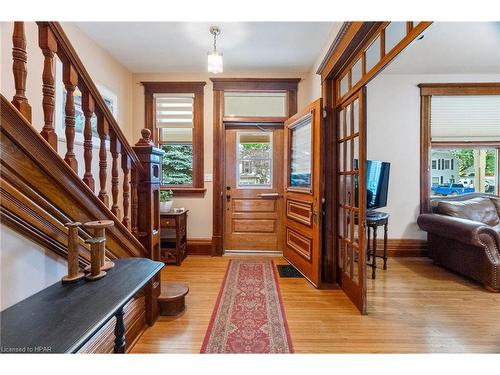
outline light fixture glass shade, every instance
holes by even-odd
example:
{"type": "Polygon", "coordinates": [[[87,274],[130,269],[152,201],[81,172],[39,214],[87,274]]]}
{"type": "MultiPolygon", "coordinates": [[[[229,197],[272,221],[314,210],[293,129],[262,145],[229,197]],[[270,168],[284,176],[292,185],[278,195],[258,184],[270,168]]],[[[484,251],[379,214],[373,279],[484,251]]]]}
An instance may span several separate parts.
{"type": "Polygon", "coordinates": [[[223,71],[223,65],[222,54],[216,51],[212,51],[214,52],[208,53],[208,72],[215,73],[215,74],[224,72],[223,71]]]}

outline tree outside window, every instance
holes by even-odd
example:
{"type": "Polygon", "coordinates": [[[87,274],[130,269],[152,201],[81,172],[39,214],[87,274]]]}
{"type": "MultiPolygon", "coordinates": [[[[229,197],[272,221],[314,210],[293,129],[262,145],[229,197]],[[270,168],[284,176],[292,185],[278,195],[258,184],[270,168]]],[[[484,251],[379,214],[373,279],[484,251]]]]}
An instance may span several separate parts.
{"type": "Polygon", "coordinates": [[[192,185],[193,169],[193,149],[192,144],[163,144],[162,148],[165,152],[163,157],[162,172],[162,185],[192,185]]]}

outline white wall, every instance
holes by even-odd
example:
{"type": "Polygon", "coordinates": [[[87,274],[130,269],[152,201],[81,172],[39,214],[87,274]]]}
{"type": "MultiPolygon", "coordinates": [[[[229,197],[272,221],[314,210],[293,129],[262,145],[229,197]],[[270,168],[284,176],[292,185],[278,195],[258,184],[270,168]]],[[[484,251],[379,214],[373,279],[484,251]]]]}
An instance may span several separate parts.
{"type": "Polygon", "coordinates": [[[309,103],[321,97],[322,96],[321,83],[321,76],[316,73],[325,56],[329,50],[342,26],[343,22],[334,22],[334,23],[322,48],[312,68],[309,73],[308,80],[309,84],[308,91],[309,103]]]}
{"type": "Polygon", "coordinates": [[[426,239],[425,233],[419,230],[416,222],[419,212],[420,188],[420,91],[417,85],[421,83],[482,82],[496,82],[500,81],[500,76],[495,74],[459,75],[410,75],[386,74],[382,73],[367,85],[367,159],[386,161],[391,163],[390,181],[388,201],[388,206],[380,210],[391,214],[389,229],[389,238],[426,239]]]}
{"type": "Polygon", "coordinates": [[[0,224],[0,281],[1,285],[0,290],[0,311],[59,281],[67,272],[67,268],[66,261],[49,250],[47,250],[26,238],[20,236],[7,226],[0,224]]]}

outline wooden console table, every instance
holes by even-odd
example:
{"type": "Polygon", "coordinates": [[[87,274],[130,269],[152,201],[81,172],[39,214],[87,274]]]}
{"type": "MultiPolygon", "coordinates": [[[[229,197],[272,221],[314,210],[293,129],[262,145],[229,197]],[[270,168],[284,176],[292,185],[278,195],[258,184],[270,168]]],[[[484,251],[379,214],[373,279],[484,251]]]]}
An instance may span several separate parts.
{"type": "Polygon", "coordinates": [[[164,267],[163,263],[143,258],[126,258],[115,261],[115,267],[102,279],[90,282],[83,280],[73,284],[63,284],[59,282],[8,308],[0,313],[1,328],[0,333],[0,353],[77,353],[91,337],[112,318],[116,317],[114,353],[125,353],[125,329],[123,319],[123,307],[164,267]]]}
{"type": "Polygon", "coordinates": [[[178,266],[180,265],[187,255],[187,215],[188,209],[181,212],[175,212],[161,213],[160,216],[161,246],[161,260],[167,264],[174,264],[178,266]]]}

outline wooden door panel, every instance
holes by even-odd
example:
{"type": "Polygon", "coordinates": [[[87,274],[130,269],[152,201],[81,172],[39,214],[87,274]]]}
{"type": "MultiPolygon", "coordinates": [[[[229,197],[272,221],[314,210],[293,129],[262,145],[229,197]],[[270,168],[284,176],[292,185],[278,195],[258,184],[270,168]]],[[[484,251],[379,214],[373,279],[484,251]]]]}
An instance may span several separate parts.
{"type": "Polygon", "coordinates": [[[313,239],[309,237],[305,236],[289,227],[286,227],[286,244],[289,248],[293,250],[299,255],[306,259],[309,263],[312,259],[313,239]]]}
{"type": "Polygon", "coordinates": [[[322,152],[322,102],[320,98],[311,104],[303,111],[295,115],[285,122],[285,214],[284,223],[285,241],[283,253],[285,258],[301,272],[314,286],[319,287],[321,282],[321,219],[320,215],[322,198],[320,184],[322,176],[321,156],[322,152]]]}
{"type": "Polygon", "coordinates": [[[235,198],[232,200],[233,208],[233,213],[243,213],[272,212],[272,213],[276,212],[276,201],[274,200],[257,199],[239,198],[235,198]]]}
{"type": "Polygon", "coordinates": [[[276,219],[233,219],[232,230],[233,228],[233,233],[253,233],[257,234],[262,233],[274,233],[276,230],[276,219]]]}
{"type": "Polygon", "coordinates": [[[280,241],[274,233],[249,233],[233,232],[230,234],[231,242],[226,242],[227,246],[226,250],[236,251],[239,250],[243,251],[248,250],[263,252],[276,252],[280,245],[280,241]]]}
{"type": "MultiPolygon", "coordinates": [[[[247,126],[243,129],[226,129],[226,198],[225,207],[224,250],[282,251],[283,235],[283,198],[283,128],[260,128],[247,126]],[[249,179],[255,178],[253,167],[262,166],[262,157],[272,155],[271,179],[263,179],[268,185],[262,186],[257,183],[252,186],[240,185],[238,180],[248,183],[249,179]],[[272,153],[257,151],[251,156],[257,156],[256,159],[247,159],[242,153],[242,139],[270,139],[270,145],[262,148],[272,153]],[[253,164],[253,160],[259,160],[253,164]]],[[[256,174],[262,177],[262,170],[256,174]]]]}
{"type": "Polygon", "coordinates": [[[312,226],[313,210],[313,206],[311,202],[288,199],[286,201],[286,214],[288,219],[296,221],[308,226],[312,226]]]}

